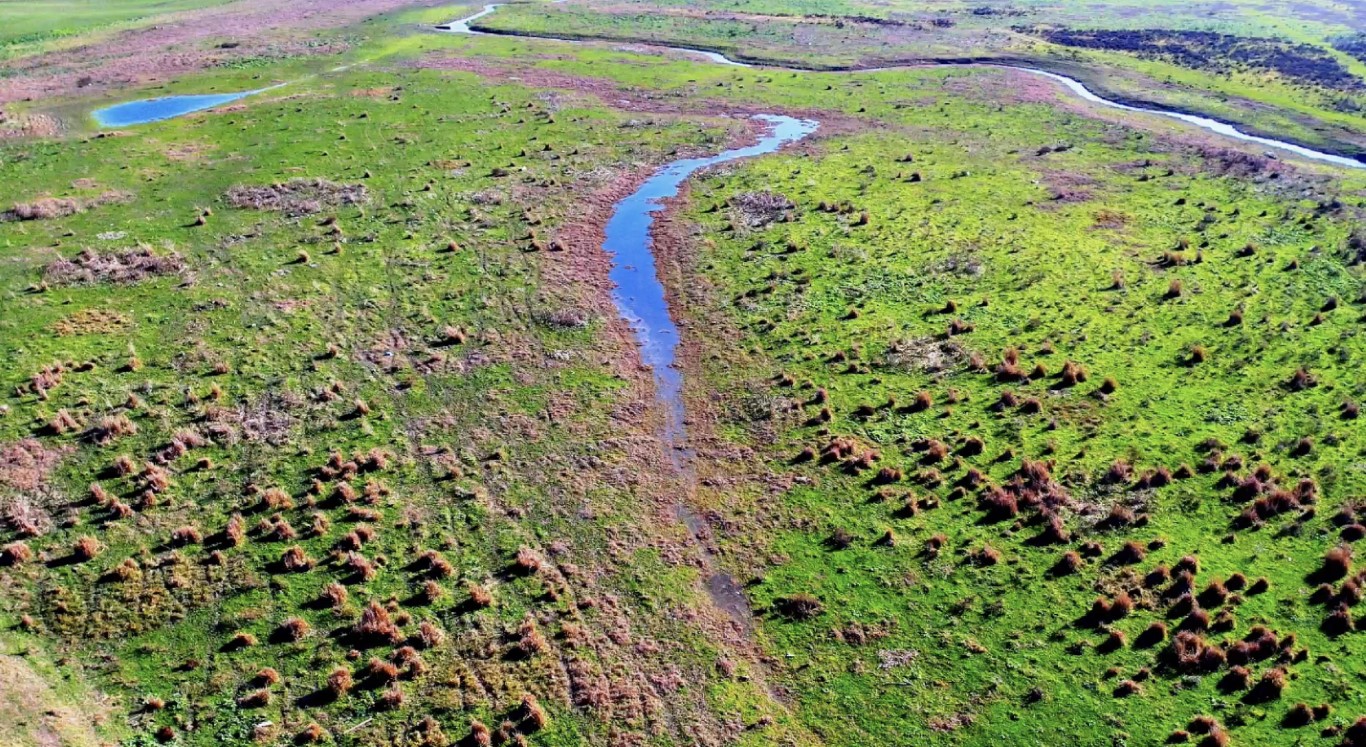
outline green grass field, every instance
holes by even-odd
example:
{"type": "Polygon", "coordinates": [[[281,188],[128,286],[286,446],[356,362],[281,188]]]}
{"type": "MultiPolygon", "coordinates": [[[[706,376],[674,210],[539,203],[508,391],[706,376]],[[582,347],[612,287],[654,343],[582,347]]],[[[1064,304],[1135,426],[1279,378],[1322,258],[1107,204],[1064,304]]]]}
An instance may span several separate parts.
{"type": "MultiPolygon", "coordinates": [[[[1351,547],[1366,536],[1362,366],[1364,173],[1274,158],[1163,118],[1086,109],[1038,78],[999,69],[936,67],[861,73],[736,69],[650,48],[426,33],[463,8],[412,8],[342,31],[348,50],[215,69],[146,87],[24,103],[23,112],[59,112],[71,128],[59,137],[0,139],[0,391],[0,744],[676,745],[1359,745],[1366,736],[1366,644],[1359,629],[1362,568],[1351,547]],[[600,232],[615,203],[660,165],[753,139],[740,113],[777,112],[821,120],[817,135],[782,152],[702,172],[657,223],[656,254],[681,336],[690,441],[682,457],[660,436],[664,413],[612,302],[600,232]],[[294,82],[218,110],[110,133],[93,128],[91,109],[149,94],[243,90],[264,81],[294,82]],[[716,570],[737,578],[755,615],[732,620],[707,590],[716,570]]],[[[722,47],[732,20],[653,17],[654,29],[615,20],[610,35],[722,47]]],[[[504,7],[488,24],[589,34],[616,9],[504,7]]],[[[734,47],[839,62],[774,33],[734,47]]],[[[846,4],[820,12],[891,16],[900,8],[846,4]]],[[[765,2],[744,11],[809,13],[816,8],[765,2]]],[[[1273,82],[1255,89],[1263,104],[1287,93],[1273,82]]]]}
{"type": "Polygon", "coordinates": [[[36,45],[94,32],[148,24],[165,15],[217,5],[231,0],[0,0],[0,16],[4,21],[0,34],[0,54],[6,54],[10,47],[36,45]]]}

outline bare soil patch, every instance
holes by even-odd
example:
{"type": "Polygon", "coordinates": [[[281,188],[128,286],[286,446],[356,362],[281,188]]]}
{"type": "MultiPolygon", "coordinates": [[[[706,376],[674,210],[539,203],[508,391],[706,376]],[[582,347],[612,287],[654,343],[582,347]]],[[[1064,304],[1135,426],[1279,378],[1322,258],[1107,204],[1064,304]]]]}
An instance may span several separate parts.
{"type": "Polygon", "coordinates": [[[54,285],[86,285],[104,282],[127,284],[139,282],[153,277],[181,273],[185,268],[185,262],[179,254],[156,255],[149,248],[139,247],[119,252],[100,253],[90,249],[84,249],[72,259],[60,259],[48,264],[44,269],[44,281],[54,285]]]}
{"type": "Polygon", "coordinates": [[[281,212],[290,217],[298,217],[321,212],[324,208],[359,204],[366,202],[368,192],[363,184],[342,184],[319,178],[315,179],[293,179],[287,182],[263,186],[234,186],[224,197],[233,208],[281,212]]]}

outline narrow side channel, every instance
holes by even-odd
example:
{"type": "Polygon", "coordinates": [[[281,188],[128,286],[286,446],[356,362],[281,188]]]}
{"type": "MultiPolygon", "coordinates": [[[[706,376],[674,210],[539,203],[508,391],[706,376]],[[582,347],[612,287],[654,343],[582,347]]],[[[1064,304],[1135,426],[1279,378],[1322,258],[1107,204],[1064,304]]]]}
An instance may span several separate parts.
{"type": "Polygon", "coordinates": [[[656,213],[664,207],[660,201],[676,196],[682,183],[699,169],[725,162],[774,152],[783,146],[806,137],[817,130],[818,122],[777,115],[757,115],[772,127],[755,145],[725,151],[710,157],[683,159],[667,164],[631,195],[618,202],[606,226],[603,247],[613,262],[610,277],[616,286],[614,301],[622,317],[631,324],[640,347],[643,362],[652,368],[659,398],[666,411],[665,437],[671,446],[680,447],[686,440],[681,374],[675,366],[679,332],[670,314],[663,286],[657,274],[651,231],[656,213]]]}

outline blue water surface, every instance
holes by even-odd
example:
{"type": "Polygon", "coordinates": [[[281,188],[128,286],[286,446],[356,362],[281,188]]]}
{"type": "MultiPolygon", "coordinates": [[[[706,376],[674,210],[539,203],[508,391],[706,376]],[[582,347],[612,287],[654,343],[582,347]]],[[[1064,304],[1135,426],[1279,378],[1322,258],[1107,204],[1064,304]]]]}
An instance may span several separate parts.
{"type": "Polygon", "coordinates": [[[667,405],[666,437],[675,445],[682,445],[685,435],[680,371],[674,367],[679,336],[678,330],[670,315],[663,286],[659,280],[654,259],[651,232],[655,214],[664,207],[660,201],[677,195],[680,185],[692,174],[703,168],[728,161],[770,153],[787,144],[804,138],[818,129],[818,122],[777,115],[761,115],[755,118],[771,123],[772,130],[754,145],[725,151],[710,157],[683,159],[668,164],[643,184],[636,192],[619,202],[605,229],[604,249],[612,259],[611,279],[615,284],[614,300],[620,313],[633,327],[640,347],[643,361],[652,368],[660,400],[667,405]]]}
{"type": "Polygon", "coordinates": [[[94,111],[93,116],[102,127],[122,127],[163,120],[229,103],[258,92],[263,89],[221,94],[189,95],[171,96],[127,102],[94,111]]]}

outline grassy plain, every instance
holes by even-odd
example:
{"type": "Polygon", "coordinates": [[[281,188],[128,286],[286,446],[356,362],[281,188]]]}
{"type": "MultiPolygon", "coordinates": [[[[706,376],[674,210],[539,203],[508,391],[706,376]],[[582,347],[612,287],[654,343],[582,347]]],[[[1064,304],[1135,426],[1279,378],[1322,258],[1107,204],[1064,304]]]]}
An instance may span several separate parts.
{"type": "Polygon", "coordinates": [[[1328,4],[1281,4],[1274,8],[1252,3],[1222,3],[1217,11],[1204,5],[1107,3],[1082,7],[959,3],[872,4],[852,3],[810,5],[780,2],[753,4],[664,3],[527,4],[510,7],[477,22],[478,27],[501,32],[624,40],[633,39],[718,50],[739,59],[817,69],[861,68],[974,59],[1031,64],[1079,78],[1105,96],[1132,102],[1146,102],[1232,121],[1257,132],[1350,153],[1361,153],[1366,145],[1360,126],[1361,87],[1322,87],[1259,67],[1238,65],[1224,52],[1213,54],[1214,65],[1196,69],[1161,56],[1065,47],[1021,30],[1032,26],[1095,29],[1158,29],[1177,32],[1208,31],[1242,39],[1267,39],[1306,45],[1309,53],[1323,55],[1359,79],[1366,71],[1366,64],[1333,47],[1333,40],[1356,33],[1366,22],[1352,10],[1328,4]]]}
{"type": "Polygon", "coordinates": [[[0,0],[0,16],[6,21],[0,32],[0,54],[12,54],[11,48],[19,46],[31,48],[40,44],[94,32],[128,28],[149,23],[167,14],[197,9],[229,1],[224,0],[0,0]]]}
{"type": "MultiPolygon", "coordinates": [[[[317,740],[342,744],[479,744],[477,722],[533,744],[1161,744],[1183,729],[1193,743],[1342,745],[1363,710],[1358,562],[1323,559],[1364,535],[1360,376],[1362,175],[1266,159],[1157,118],[1117,119],[1078,108],[1037,79],[996,69],[938,68],[859,74],[739,70],[649,49],[426,34],[419,25],[461,13],[427,9],[385,16],[346,57],[360,63],[211,112],[113,134],[0,142],[0,163],[19,219],[0,222],[0,358],[5,359],[0,471],[8,565],[0,568],[0,653],[19,656],[51,686],[27,695],[102,705],[71,731],[126,743],[250,744],[317,740]],[[651,389],[610,302],[594,229],[637,178],[679,154],[713,152],[748,135],[734,114],[755,110],[820,118],[822,132],[796,149],[703,174],[661,224],[660,253],[684,336],[696,486],[671,469],[651,389]],[[701,590],[709,561],[740,577],[758,614],[748,637],[701,590]],[[673,516],[680,494],[710,521],[711,562],[673,516]],[[1182,600],[1181,562],[1199,565],[1182,600]],[[1331,707],[1297,723],[1295,704],[1331,707]]],[[[331,67],[323,56],[245,70],[221,69],[147,93],[238,88],[331,67]]],[[[74,112],[96,105],[90,96],[58,103],[74,112]]]]}

